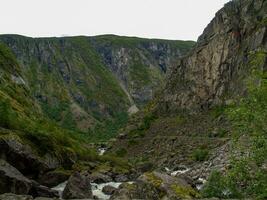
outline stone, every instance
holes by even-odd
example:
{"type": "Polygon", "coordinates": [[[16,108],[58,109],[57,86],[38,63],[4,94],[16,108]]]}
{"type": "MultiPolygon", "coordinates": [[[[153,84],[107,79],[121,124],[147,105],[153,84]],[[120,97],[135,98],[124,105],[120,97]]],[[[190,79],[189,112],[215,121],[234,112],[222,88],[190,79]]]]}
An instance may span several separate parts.
{"type": "Polygon", "coordinates": [[[45,186],[41,185],[38,183],[34,181],[33,180],[33,185],[29,193],[34,197],[59,197],[59,195],[58,191],[51,189],[45,186]]]}
{"type": "Polygon", "coordinates": [[[113,179],[109,176],[108,175],[96,172],[97,173],[95,173],[88,175],[90,178],[91,182],[98,183],[96,184],[111,182],[112,180],[113,179]]]}
{"type": "Polygon", "coordinates": [[[20,142],[18,138],[14,137],[15,138],[8,138],[6,139],[0,138],[0,158],[4,159],[5,160],[9,163],[14,166],[22,173],[26,176],[33,178],[38,177],[38,175],[44,172],[54,168],[59,164],[57,163],[50,163],[50,165],[34,154],[32,150],[29,146],[24,144],[20,142]]]}
{"type": "Polygon", "coordinates": [[[78,172],[75,172],[69,179],[65,188],[62,194],[63,199],[79,199],[92,198],[92,192],[91,188],[90,179],[86,176],[78,172]]]}
{"type": "Polygon", "coordinates": [[[115,176],[115,178],[114,178],[116,182],[124,182],[128,181],[128,177],[127,176],[123,174],[118,174],[120,175],[115,176]]]}
{"type": "Polygon", "coordinates": [[[28,194],[30,191],[32,187],[32,183],[29,179],[22,175],[19,171],[4,160],[0,159],[0,193],[10,193],[8,192],[19,194],[28,194]]]}
{"type": "Polygon", "coordinates": [[[138,178],[135,182],[131,184],[127,183],[122,184],[114,193],[111,197],[111,199],[180,199],[195,198],[199,197],[197,192],[182,178],[170,176],[170,175],[157,172],[152,172],[145,173],[138,178]],[[179,191],[185,191],[185,194],[180,194],[179,191]]]}
{"type": "Polygon", "coordinates": [[[109,195],[111,195],[118,189],[109,185],[106,186],[104,186],[102,190],[103,193],[109,195]]]}
{"type": "Polygon", "coordinates": [[[55,171],[50,171],[42,175],[38,180],[39,183],[46,186],[51,187],[52,187],[56,186],[65,181],[70,177],[70,173],[68,171],[58,170],[53,170],[55,171]]]}

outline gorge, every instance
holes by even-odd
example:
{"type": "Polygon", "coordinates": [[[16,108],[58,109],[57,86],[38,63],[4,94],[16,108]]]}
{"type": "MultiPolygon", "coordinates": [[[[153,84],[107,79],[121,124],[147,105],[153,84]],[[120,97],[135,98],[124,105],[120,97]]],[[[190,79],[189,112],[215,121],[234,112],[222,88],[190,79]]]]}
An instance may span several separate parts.
{"type": "Polygon", "coordinates": [[[216,13],[215,17],[205,29],[197,42],[146,39],[108,35],[89,37],[84,36],[55,38],[32,38],[16,35],[0,35],[0,199],[14,200],[83,199],[248,199],[267,199],[267,136],[266,132],[267,108],[267,0],[232,0],[216,13]]]}

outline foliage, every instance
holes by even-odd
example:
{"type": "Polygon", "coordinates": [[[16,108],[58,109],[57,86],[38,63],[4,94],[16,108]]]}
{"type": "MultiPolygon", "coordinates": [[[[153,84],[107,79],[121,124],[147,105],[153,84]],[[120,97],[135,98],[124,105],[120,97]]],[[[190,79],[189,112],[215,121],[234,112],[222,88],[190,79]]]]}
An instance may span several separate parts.
{"type": "Polygon", "coordinates": [[[122,157],[123,157],[127,154],[127,150],[125,148],[121,148],[119,149],[115,152],[117,156],[122,157]]]}
{"type": "Polygon", "coordinates": [[[253,68],[252,74],[249,78],[248,83],[248,95],[237,102],[234,106],[228,107],[225,111],[232,125],[232,152],[231,167],[225,175],[212,174],[208,182],[204,188],[203,192],[205,197],[218,197],[229,198],[251,197],[254,199],[267,199],[267,170],[266,170],[267,158],[267,78],[266,73],[262,72],[256,69],[266,60],[266,52],[260,52],[253,53],[250,64],[253,68]]]}
{"type": "Polygon", "coordinates": [[[100,124],[97,124],[95,128],[91,129],[87,135],[87,139],[92,142],[97,142],[106,141],[111,138],[115,136],[119,130],[120,129],[125,126],[128,120],[128,115],[126,112],[122,112],[115,115],[114,115],[113,119],[108,119],[104,121],[100,124]]]}
{"type": "Polygon", "coordinates": [[[208,149],[200,148],[199,149],[195,149],[192,154],[192,156],[193,160],[198,161],[205,161],[208,157],[209,153],[208,149]]]}
{"type": "Polygon", "coordinates": [[[12,125],[12,113],[13,115],[9,102],[2,99],[0,99],[0,126],[6,128],[10,128],[12,125]]]}
{"type": "Polygon", "coordinates": [[[171,185],[172,190],[174,191],[177,196],[178,197],[183,199],[187,199],[198,198],[200,197],[199,193],[197,192],[193,189],[189,187],[185,187],[173,184],[174,185],[171,185]]]}

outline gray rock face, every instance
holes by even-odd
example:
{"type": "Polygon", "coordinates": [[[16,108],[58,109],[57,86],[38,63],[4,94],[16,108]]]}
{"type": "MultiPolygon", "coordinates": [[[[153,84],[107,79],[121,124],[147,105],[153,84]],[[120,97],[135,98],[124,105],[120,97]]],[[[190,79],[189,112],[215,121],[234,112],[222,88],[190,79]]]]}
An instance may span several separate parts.
{"type": "Polygon", "coordinates": [[[58,195],[57,191],[51,190],[50,188],[43,186],[36,182],[27,178],[16,169],[4,160],[0,159],[0,193],[6,193],[25,194],[29,194],[35,197],[39,196],[44,197],[58,197],[58,195]]]}
{"type": "MultiPolygon", "coordinates": [[[[266,51],[267,47],[266,34],[267,1],[262,0],[235,0],[226,4],[224,8],[217,12],[216,16],[207,27],[199,38],[196,47],[189,55],[179,61],[176,66],[171,71],[163,94],[159,104],[160,109],[166,111],[173,111],[181,109],[201,109],[209,107],[213,105],[224,103],[229,97],[243,94],[245,90],[244,80],[250,73],[251,68],[248,67],[250,60],[251,53],[259,51],[266,51]]],[[[267,69],[266,62],[257,66],[259,70],[267,69]]]]}
{"type": "Polygon", "coordinates": [[[28,194],[30,191],[32,187],[32,182],[27,178],[22,175],[19,171],[9,164],[4,160],[0,159],[0,193],[7,193],[9,192],[19,194],[28,194]]]}
{"type": "MultiPolygon", "coordinates": [[[[113,46],[112,42],[107,43],[99,41],[101,40],[97,37],[91,39],[94,46],[100,54],[106,65],[115,75],[119,79],[120,83],[124,86],[133,99],[138,105],[143,104],[151,100],[154,96],[154,92],[158,89],[162,82],[164,75],[167,71],[180,57],[186,53],[186,48],[179,48],[175,47],[175,41],[171,42],[147,40],[138,39],[135,41],[130,41],[135,44],[129,45],[119,45],[113,46]],[[152,77],[146,77],[150,80],[140,80],[144,83],[140,83],[139,77],[134,75],[134,73],[139,74],[137,73],[149,74],[153,73],[152,77]],[[144,82],[149,81],[146,83],[144,82]]],[[[120,40],[119,38],[116,39],[120,40]]]]}
{"type": "Polygon", "coordinates": [[[70,177],[66,186],[63,192],[62,197],[65,199],[81,199],[92,198],[92,192],[91,188],[90,179],[87,177],[77,172],[70,177]]]}
{"type": "Polygon", "coordinates": [[[10,163],[11,165],[16,166],[17,169],[26,176],[28,176],[32,178],[36,178],[41,174],[46,171],[53,169],[59,166],[61,164],[56,160],[54,158],[52,163],[50,158],[50,162],[46,162],[45,159],[42,159],[35,155],[32,151],[30,147],[26,145],[21,143],[15,138],[13,139],[0,139],[0,157],[10,163]]]}

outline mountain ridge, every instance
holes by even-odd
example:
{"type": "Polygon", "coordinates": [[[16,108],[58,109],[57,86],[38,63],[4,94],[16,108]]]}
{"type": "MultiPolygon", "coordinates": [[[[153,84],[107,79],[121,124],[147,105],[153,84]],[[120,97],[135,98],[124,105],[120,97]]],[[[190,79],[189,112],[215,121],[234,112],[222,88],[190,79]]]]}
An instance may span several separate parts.
{"type": "MultiPolygon", "coordinates": [[[[147,103],[153,96],[154,91],[162,85],[166,70],[172,64],[173,60],[187,52],[192,46],[194,42],[173,41],[155,40],[150,40],[139,38],[112,36],[82,37],[46,38],[33,38],[14,35],[1,35],[0,40],[11,48],[21,66],[22,74],[26,84],[46,115],[57,122],[65,128],[72,129],[83,132],[90,132],[92,136],[99,134],[99,132],[105,132],[106,126],[112,126],[111,123],[117,124],[115,130],[119,124],[124,123],[128,110],[132,113],[138,111],[137,107],[141,107],[147,103]],[[97,133],[92,133],[95,129],[97,129],[97,133]]],[[[105,137],[111,137],[114,132],[108,136],[108,132],[105,137]]],[[[115,127],[109,127],[110,130],[115,127]]]]}

